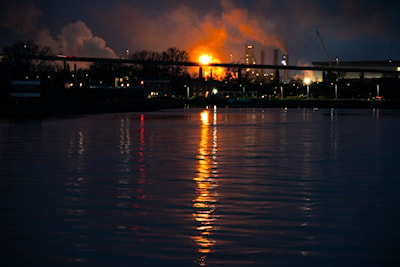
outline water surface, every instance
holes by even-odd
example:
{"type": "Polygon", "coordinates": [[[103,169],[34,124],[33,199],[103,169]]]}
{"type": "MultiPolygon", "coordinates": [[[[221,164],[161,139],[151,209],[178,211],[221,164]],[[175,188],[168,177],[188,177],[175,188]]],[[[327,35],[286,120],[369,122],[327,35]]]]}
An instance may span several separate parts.
{"type": "Polygon", "coordinates": [[[0,120],[0,175],[1,255],[4,266],[397,266],[400,253],[399,176],[400,110],[220,109],[172,109],[158,112],[104,114],[30,120],[0,120]]]}

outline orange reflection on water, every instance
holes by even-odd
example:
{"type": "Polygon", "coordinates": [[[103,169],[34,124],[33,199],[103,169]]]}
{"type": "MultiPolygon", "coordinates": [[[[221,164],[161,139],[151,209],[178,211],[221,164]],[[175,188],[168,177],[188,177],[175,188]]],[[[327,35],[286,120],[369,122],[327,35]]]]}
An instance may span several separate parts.
{"type": "Polygon", "coordinates": [[[216,170],[217,164],[217,138],[216,115],[216,108],[214,108],[213,127],[210,127],[210,110],[205,110],[200,113],[201,124],[200,137],[197,159],[197,175],[193,178],[196,183],[196,196],[192,203],[196,211],[192,214],[194,219],[198,224],[196,228],[197,232],[193,239],[197,244],[200,255],[197,261],[201,267],[206,265],[205,259],[206,254],[210,253],[212,247],[215,243],[211,236],[213,231],[215,231],[215,222],[217,218],[215,211],[215,206],[217,198],[216,188],[217,186],[217,174],[216,170]],[[212,132],[212,136],[210,136],[210,132],[212,132]]]}

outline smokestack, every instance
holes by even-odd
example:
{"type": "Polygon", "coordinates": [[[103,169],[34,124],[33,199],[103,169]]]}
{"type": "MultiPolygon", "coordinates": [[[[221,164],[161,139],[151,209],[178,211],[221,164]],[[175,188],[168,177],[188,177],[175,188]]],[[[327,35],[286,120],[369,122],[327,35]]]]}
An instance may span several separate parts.
{"type": "Polygon", "coordinates": [[[260,64],[264,65],[265,63],[265,50],[261,50],[260,53],[260,64]]]}
{"type": "MultiPolygon", "coordinates": [[[[274,49],[273,52],[274,56],[273,57],[273,65],[278,65],[278,57],[279,51],[278,49],[274,49]]],[[[278,84],[279,84],[280,80],[279,69],[276,69],[275,72],[275,83],[278,84]]]]}
{"type": "Polygon", "coordinates": [[[278,49],[274,49],[273,52],[273,56],[274,54],[273,59],[273,65],[278,65],[278,57],[279,51],[278,49]]]}

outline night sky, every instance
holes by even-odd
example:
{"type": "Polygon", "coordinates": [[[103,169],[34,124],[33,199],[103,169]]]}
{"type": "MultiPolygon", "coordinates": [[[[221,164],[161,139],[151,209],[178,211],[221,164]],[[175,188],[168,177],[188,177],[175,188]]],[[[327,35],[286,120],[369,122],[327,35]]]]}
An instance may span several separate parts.
{"type": "Polygon", "coordinates": [[[93,1],[85,0],[52,1],[48,0],[14,0],[8,1],[2,0],[0,7],[0,46],[11,45],[17,40],[33,40],[42,45],[50,46],[54,53],[61,53],[73,56],[124,57],[128,48],[131,53],[140,50],[163,51],[172,46],[188,52],[194,62],[199,54],[206,52],[219,62],[244,62],[245,44],[254,44],[256,60],[259,60],[260,50],[265,50],[266,55],[265,64],[272,64],[273,48],[280,48],[281,54],[288,53],[290,57],[290,65],[305,65],[315,61],[324,61],[338,57],[341,61],[358,60],[400,60],[400,3],[395,1],[358,0],[348,1],[332,1],[304,0],[300,1],[280,0],[193,0],[189,1],[175,0],[97,0],[93,1]],[[320,33],[328,53],[324,49],[316,32],[320,33]]]}

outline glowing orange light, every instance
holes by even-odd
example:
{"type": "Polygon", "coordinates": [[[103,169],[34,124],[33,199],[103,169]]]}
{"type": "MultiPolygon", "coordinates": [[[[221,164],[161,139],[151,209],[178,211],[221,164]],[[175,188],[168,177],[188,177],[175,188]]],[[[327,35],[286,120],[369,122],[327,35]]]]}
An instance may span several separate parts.
{"type": "Polygon", "coordinates": [[[209,112],[208,110],[205,110],[200,113],[201,120],[203,123],[204,124],[208,124],[209,112]]]}
{"type": "MultiPolygon", "coordinates": [[[[192,55],[191,60],[199,63],[203,66],[203,73],[203,77],[207,79],[222,80],[227,76],[227,69],[220,67],[211,67],[210,64],[213,63],[221,63],[221,55],[216,51],[210,48],[204,46],[200,46],[190,50],[190,54],[192,55]],[[205,66],[209,66],[210,67],[204,67],[205,66]]],[[[198,67],[192,70],[194,71],[190,71],[193,76],[198,76],[198,67]]]]}
{"type": "Polygon", "coordinates": [[[203,65],[207,65],[212,62],[212,57],[210,55],[206,54],[202,54],[199,58],[199,62],[203,65]]]}

